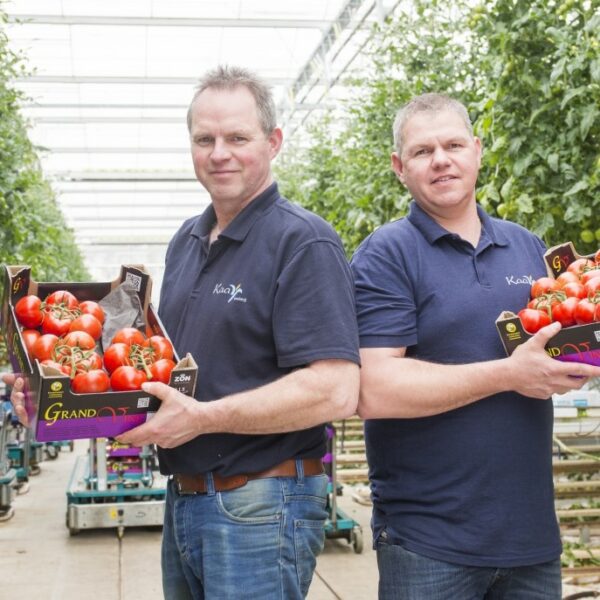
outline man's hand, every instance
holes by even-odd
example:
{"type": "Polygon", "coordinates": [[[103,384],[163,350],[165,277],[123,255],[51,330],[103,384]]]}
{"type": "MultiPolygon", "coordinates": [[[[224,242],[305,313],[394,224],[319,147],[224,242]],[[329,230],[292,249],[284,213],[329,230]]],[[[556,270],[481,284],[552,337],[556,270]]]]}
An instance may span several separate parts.
{"type": "Polygon", "coordinates": [[[179,392],[171,387],[159,382],[149,382],[143,384],[142,389],[161,400],[161,406],[155,415],[148,422],[118,436],[115,438],[121,443],[127,443],[138,447],[154,443],[163,448],[171,448],[176,447],[196,437],[201,433],[198,429],[197,419],[199,413],[202,409],[202,404],[194,399],[179,392]]]}
{"type": "Polygon", "coordinates": [[[24,379],[13,374],[6,373],[2,375],[2,379],[7,386],[12,386],[10,401],[13,406],[15,414],[19,420],[24,426],[28,426],[28,417],[25,408],[25,396],[23,391],[25,383],[24,379]]]}
{"type": "Polygon", "coordinates": [[[510,375],[513,380],[512,389],[526,396],[543,399],[548,399],[553,393],[562,394],[574,389],[579,389],[587,382],[589,378],[600,377],[600,367],[580,363],[559,361],[550,357],[545,350],[547,342],[561,330],[560,324],[555,322],[541,329],[530,339],[516,348],[508,360],[510,364],[510,375]]]}

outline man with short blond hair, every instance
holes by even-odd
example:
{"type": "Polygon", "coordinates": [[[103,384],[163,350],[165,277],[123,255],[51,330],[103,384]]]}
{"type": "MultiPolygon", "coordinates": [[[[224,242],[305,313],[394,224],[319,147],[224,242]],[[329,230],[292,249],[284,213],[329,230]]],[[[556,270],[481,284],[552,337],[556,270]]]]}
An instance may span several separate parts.
{"type": "Polygon", "coordinates": [[[399,112],[394,125],[395,150],[391,157],[393,170],[414,197],[407,217],[380,227],[360,245],[352,260],[359,326],[362,365],[359,413],[366,420],[365,431],[373,505],[373,531],[380,575],[379,600],[559,600],[561,596],[560,560],[561,546],[553,502],[552,455],[553,410],[550,395],[581,387],[589,377],[600,377],[600,367],[552,360],[543,347],[560,328],[557,322],[541,330],[506,358],[494,321],[503,309],[517,311],[528,302],[529,287],[525,282],[546,274],[543,242],[515,223],[492,218],[476,203],[475,191],[482,153],[480,140],[474,137],[466,109],[455,100],[435,93],[414,98],[399,112]]]}

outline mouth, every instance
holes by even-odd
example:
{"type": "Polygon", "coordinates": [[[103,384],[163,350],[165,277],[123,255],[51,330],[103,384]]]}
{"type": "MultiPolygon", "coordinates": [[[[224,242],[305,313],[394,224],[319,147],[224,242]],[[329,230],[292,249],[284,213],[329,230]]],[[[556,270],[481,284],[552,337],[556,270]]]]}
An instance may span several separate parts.
{"type": "Polygon", "coordinates": [[[453,180],[458,179],[456,176],[450,175],[443,175],[432,180],[431,184],[446,183],[453,180]]]}

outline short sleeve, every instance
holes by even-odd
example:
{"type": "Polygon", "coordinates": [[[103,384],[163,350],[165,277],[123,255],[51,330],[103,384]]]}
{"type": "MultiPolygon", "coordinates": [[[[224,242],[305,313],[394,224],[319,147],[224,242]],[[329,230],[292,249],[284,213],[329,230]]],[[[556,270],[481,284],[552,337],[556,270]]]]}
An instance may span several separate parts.
{"type": "Polygon", "coordinates": [[[305,243],[295,253],[280,274],[277,283],[273,315],[273,328],[279,367],[294,367],[325,359],[345,359],[359,364],[358,335],[354,302],[352,276],[345,256],[340,246],[328,240],[305,243]]]}
{"type": "Polygon", "coordinates": [[[385,238],[375,239],[372,234],[358,249],[351,262],[351,267],[355,284],[356,307],[361,347],[406,347],[417,343],[417,314],[413,280],[407,270],[404,258],[398,249],[386,242],[385,238]]]}

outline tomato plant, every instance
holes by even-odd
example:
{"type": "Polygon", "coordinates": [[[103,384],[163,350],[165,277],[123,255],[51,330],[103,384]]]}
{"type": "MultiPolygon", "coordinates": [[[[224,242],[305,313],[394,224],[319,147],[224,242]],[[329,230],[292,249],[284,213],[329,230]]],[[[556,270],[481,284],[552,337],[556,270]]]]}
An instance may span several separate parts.
{"type": "Polygon", "coordinates": [[[111,381],[107,373],[101,369],[94,369],[89,371],[76,374],[71,383],[71,388],[74,393],[102,393],[107,391],[110,387],[111,381]]]}
{"type": "Polygon", "coordinates": [[[519,311],[518,315],[525,330],[531,333],[535,333],[543,327],[551,323],[551,319],[546,311],[529,308],[526,308],[519,311]]]}
{"type": "Polygon", "coordinates": [[[35,295],[27,295],[18,300],[14,308],[16,317],[20,324],[21,324],[27,328],[35,328],[42,324],[44,318],[44,314],[42,310],[42,302],[40,298],[35,295]]]}
{"type": "Polygon", "coordinates": [[[149,368],[152,376],[152,380],[160,381],[166,384],[169,384],[171,372],[176,366],[174,360],[163,358],[151,364],[149,368]]]}
{"type": "Polygon", "coordinates": [[[114,391],[128,391],[141,389],[141,385],[148,380],[146,374],[132,366],[119,366],[112,374],[110,378],[110,385],[114,391]]]}

